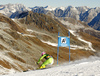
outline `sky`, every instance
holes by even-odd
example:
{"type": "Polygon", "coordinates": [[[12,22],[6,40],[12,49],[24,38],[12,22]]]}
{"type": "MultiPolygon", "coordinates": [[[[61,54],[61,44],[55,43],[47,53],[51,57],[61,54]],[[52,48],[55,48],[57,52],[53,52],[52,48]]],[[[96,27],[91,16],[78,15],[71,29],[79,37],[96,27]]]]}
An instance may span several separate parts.
{"type": "Polygon", "coordinates": [[[0,5],[8,4],[9,3],[14,4],[18,3],[23,4],[28,7],[42,6],[46,6],[49,5],[47,6],[58,7],[62,7],[60,6],[66,7],[70,5],[73,6],[77,7],[80,6],[84,6],[93,7],[91,8],[96,7],[100,7],[100,0],[0,0],[0,5]]]}

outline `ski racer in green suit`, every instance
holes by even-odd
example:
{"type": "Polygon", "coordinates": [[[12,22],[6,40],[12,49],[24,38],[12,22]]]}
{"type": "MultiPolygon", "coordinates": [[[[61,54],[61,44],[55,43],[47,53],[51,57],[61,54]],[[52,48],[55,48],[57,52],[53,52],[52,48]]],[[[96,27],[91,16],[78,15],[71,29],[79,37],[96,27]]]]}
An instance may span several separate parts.
{"type": "Polygon", "coordinates": [[[53,57],[48,54],[45,53],[47,52],[42,52],[41,56],[37,63],[38,65],[40,61],[44,58],[47,60],[43,62],[39,69],[45,68],[46,65],[51,64],[51,66],[54,62],[54,61],[53,57]]]}

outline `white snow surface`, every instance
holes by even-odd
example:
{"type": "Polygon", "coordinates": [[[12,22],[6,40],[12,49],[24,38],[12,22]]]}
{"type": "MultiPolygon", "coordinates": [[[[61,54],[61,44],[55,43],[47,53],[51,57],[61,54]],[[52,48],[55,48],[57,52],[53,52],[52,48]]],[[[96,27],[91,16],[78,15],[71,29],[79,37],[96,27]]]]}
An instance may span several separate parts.
{"type": "Polygon", "coordinates": [[[18,73],[6,75],[0,75],[1,76],[100,76],[100,58],[98,57],[91,57],[87,59],[78,60],[73,62],[67,62],[62,65],[59,65],[51,68],[40,70],[33,70],[25,72],[18,73]]]}
{"type": "Polygon", "coordinates": [[[58,44],[56,43],[52,43],[49,41],[45,41],[41,40],[42,42],[52,46],[56,46],[57,48],[58,44]]]}

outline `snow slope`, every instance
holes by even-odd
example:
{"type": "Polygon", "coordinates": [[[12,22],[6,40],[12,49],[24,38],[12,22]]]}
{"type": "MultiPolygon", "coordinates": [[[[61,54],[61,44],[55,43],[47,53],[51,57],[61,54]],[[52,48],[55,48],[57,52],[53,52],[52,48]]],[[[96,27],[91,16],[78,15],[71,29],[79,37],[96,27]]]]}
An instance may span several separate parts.
{"type": "MultiPolygon", "coordinates": [[[[72,62],[68,63],[68,62],[62,65],[56,66],[55,67],[42,70],[36,70],[25,72],[13,74],[7,75],[3,75],[6,76],[100,76],[100,58],[96,57],[91,57],[87,59],[84,59],[72,62]]],[[[0,75],[0,76],[4,76],[2,75],[0,75]]]]}

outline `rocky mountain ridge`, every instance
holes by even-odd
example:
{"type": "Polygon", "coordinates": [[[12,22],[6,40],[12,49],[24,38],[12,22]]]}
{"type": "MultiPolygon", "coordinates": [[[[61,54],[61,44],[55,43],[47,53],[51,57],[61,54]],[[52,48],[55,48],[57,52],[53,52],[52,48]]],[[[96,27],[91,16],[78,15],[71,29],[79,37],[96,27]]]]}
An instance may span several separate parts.
{"type": "Polygon", "coordinates": [[[4,5],[0,5],[0,13],[1,13],[9,17],[14,13],[17,12],[30,11],[32,9],[30,9],[24,5],[20,4],[9,4],[11,3],[4,5]]]}
{"type": "Polygon", "coordinates": [[[15,18],[16,16],[24,11],[28,11],[32,10],[34,12],[47,14],[50,13],[55,16],[58,17],[70,17],[75,19],[78,20],[86,22],[90,26],[97,30],[100,30],[100,26],[98,20],[96,22],[96,18],[94,17],[98,17],[98,16],[100,12],[100,7],[91,8],[86,6],[76,7],[72,6],[64,7],[50,7],[52,6],[41,7],[37,6],[33,7],[30,8],[29,6],[29,8],[24,6],[25,5],[19,4],[8,4],[4,5],[0,5],[0,13],[2,13],[7,16],[11,18],[15,18]],[[95,23],[96,24],[91,24],[91,23],[95,23]]]}
{"type": "Polygon", "coordinates": [[[55,15],[53,16],[60,17],[70,17],[75,19],[78,20],[86,22],[88,24],[90,24],[88,25],[94,28],[94,29],[99,30],[100,30],[99,27],[100,29],[100,26],[98,22],[98,21],[95,21],[97,20],[95,17],[98,17],[98,19],[100,19],[99,16],[100,10],[100,8],[98,7],[92,8],[86,7],[88,6],[78,7],[68,6],[68,7],[61,9],[63,8],[55,8],[55,11],[54,9],[52,10],[46,9],[48,8],[40,7],[36,9],[37,8],[34,9],[33,7],[32,11],[34,12],[48,14],[49,11],[51,13],[55,15]],[[96,20],[94,21],[97,22],[95,25],[90,23],[93,22],[91,23],[95,22],[93,21],[96,20]]]}

